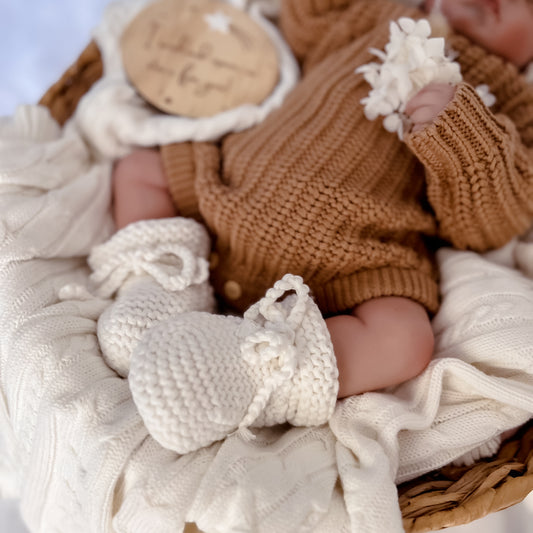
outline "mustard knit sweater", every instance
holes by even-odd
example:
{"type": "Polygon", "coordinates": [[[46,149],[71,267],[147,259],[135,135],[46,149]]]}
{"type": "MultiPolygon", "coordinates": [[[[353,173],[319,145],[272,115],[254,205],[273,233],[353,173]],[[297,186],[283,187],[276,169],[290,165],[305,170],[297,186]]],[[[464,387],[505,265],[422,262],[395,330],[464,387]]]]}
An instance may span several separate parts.
{"type": "Polygon", "coordinates": [[[360,101],[371,90],[361,75],[353,73],[356,67],[374,60],[368,48],[383,48],[389,39],[389,22],[402,16],[421,17],[420,11],[382,0],[283,0],[280,24],[286,38],[303,67],[303,78],[279,110],[271,113],[263,123],[247,131],[227,135],[219,144],[183,143],[165,146],[161,150],[171,192],[181,215],[201,216],[215,238],[216,254],[211,277],[218,294],[240,311],[264,295],[266,289],[287,272],[303,276],[324,314],[343,312],[370,298],[394,295],[415,299],[433,313],[438,307],[438,276],[434,260],[435,239],[442,239],[460,249],[486,250],[501,245],[528,228],[533,217],[533,92],[515,67],[459,36],[451,36],[449,43],[458,54],[464,79],[451,102],[432,125],[400,142],[395,134],[388,133],[379,121],[366,120],[360,101]],[[490,112],[471,88],[486,82],[498,101],[490,112]]]}

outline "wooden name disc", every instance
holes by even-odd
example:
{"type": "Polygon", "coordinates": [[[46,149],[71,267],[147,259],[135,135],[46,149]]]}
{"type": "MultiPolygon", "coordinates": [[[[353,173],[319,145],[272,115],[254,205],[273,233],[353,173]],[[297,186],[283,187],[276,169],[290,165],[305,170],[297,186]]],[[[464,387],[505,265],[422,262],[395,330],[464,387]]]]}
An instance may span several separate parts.
{"type": "Polygon", "coordinates": [[[244,104],[259,104],[272,92],[278,81],[279,72],[276,48],[264,30],[244,12],[219,0],[164,0],[151,4],[136,16],[122,35],[121,48],[124,66],[128,77],[135,88],[148,102],[164,112],[191,117],[208,117],[244,104]]]}

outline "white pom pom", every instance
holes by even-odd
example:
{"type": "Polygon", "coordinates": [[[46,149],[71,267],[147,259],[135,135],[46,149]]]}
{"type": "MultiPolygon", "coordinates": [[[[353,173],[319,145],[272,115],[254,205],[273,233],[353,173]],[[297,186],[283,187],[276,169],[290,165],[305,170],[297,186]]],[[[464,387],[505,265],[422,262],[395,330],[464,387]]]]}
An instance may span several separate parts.
{"type": "Polygon", "coordinates": [[[489,107],[493,106],[496,102],[496,98],[490,91],[489,85],[484,84],[480,84],[475,89],[477,93],[486,106],[489,107]]]}
{"type": "Polygon", "coordinates": [[[398,20],[398,24],[401,29],[402,30],[406,33],[409,34],[415,31],[416,27],[416,22],[412,19],[407,17],[403,17],[398,20]]]}
{"type": "Polygon", "coordinates": [[[403,121],[398,113],[392,113],[384,118],[383,125],[386,130],[393,133],[396,132],[401,139],[403,135],[403,121]]]}
{"type": "Polygon", "coordinates": [[[427,56],[434,57],[441,57],[445,55],[445,50],[444,52],[445,44],[445,40],[442,38],[429,38],[425,43],[425,49],[427,56]]]}
{"type": "Polygon", "coordinates": [[[429,21],[426,19],[420,19],[416,24],[412,34],[423,39],[429,38],[431,34],[431,27],[429,21]]]}
{"type": "Polygon", "coordinates": [[[403,132],[403,124],[402,113],[407,103],[418,91],[431,82],[439,82],[455,84],[461,81],[460,66],[445,54],[445,43],[443,38],[430,38],[432,28],[425,18],[417,21],[404,17],[390,23],[390,39],[385,47],[385,51],[370,49],[372,53],[380,59],[382,63],[373,62],[355,69],[355,73],[362,74],[372,88],[368,96],[360,101],[365,108],[365,116],[370,120],[384,115],[384,129],[396,132],[401,139],[403,132]]]}

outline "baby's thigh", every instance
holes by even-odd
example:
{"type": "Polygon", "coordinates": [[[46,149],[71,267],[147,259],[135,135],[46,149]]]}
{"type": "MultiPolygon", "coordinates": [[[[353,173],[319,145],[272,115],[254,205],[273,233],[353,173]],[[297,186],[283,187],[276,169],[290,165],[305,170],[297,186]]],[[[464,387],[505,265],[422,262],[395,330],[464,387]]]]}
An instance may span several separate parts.
{"type": "Polygon", "coordinates": [[[176,210],[173,204],[164,171],[161,157],[159,151],[155,149],[140,149],[119,160],[113,168],[113,213],[117,227],[121,228],[130,223],[141,220],[170,217],[176,215],[176,210]]]}
{"type": "Polygon", "coordinates": [[[430,319],[426,310],[421,304],[408,298],[392,296],[378,298],[367,301],[355,308],[353,314],[365,324],[369,334],[374,336],[377,340],[377,344],[383,353],[388,355],[388,359],[394,359],[404,368],[406,373],[411,373],[406,369],[411,369],[412,375],[417,375],[428,363],[433,353],[434,345],[434,337],[430,319]]]}
{"type": "Polygon", "coordinates": [[[429,317],[423,306],[407,298],[395,297],[384,297],[370,300],[356,307],[351,314],[334,316],[326,320],[333,344],[339,371],[339,396],[343,397],[396,385],[416,376],[423,371],[431,359],[434,346],[434,338],[429,317]]]}
{"type": "Polygon", "coordinates": [[[149,185],[159,187],[168,187],[164,173],[161,155],[158,149],[145,148],[136,150],[116,162],[113,168],[113,182],[115,189],[121,192],[132,187],[144,187],[149,185]]]}

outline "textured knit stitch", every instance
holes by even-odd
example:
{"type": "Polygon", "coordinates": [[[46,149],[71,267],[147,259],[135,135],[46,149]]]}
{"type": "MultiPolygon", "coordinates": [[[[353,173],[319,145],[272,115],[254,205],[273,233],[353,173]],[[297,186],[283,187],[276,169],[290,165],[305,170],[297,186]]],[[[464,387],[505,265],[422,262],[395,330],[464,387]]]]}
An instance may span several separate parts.
{"type": "Polygon", "coordinates": [[[251,307],[242,318],[197,312],[179,314],[148,330],[132,353],[129,381],[133,398],[150,433],[163,446],[182,454],[194,451],[226,437],[237,429],[249,438],[248,426],[265,427],[289,422],[294,425],[312,426],[326,423],[332,415],[338,392],[338,372],[327,327],[301,278],[287,275],[268,291],[265,297],[251,307]]]}
{"type": "Polygon", "coordinates": [[[194,176],[195,172],[193,156],[191,152],[192,148],[190,143],[182,143],[162,146],[160,150],[164,167],[168,173],[168,181],[170,188],[170,193],[176,204],[179,202],[179,213],[181,216],[201,219],[201,215],[198,211],[198,201],[194,186],[194,176]],[[173,172],[178,172],[178,175],[173,175],[173,172]]]}
{"type": "MultiPolygon", "coordinates": [[[[378,122],[366,120],[360,102],[371,88],[353,69],[374,59],[368,48],[383,49],[389,38],[389,22],[402,16],[421,17],[420,11],[380,0],[288,0],[283,3],[280,22],[289,43],[301,61],[305,75],[280,108],[252,129],[225,137],[220,145],[202,143],[188,145],[194,161],[199,209],[216,240],[219,261],[211,276],[217,293],[241,311],[262,296],[268,286],[288,272],[303,276],[324,313],[339,312],[374,297],[393,295],[415,299],[432,312],[438,308],[437,274],[433,259],[433,237],[444,238],[457,248],[480,251],[499,246],[527,229],[533,215],[531,156],[528,149],[533,140],[533,93],[515,67],[454,35],[449,42],[458,53],[465,83],[459,85],[454,98],[430,127],[407,137],[403,145],[378,122]],[[493,113],[487,109],[472,87],[486,82],[498,101],[493,113]],[[241,291],[227,295],[228,280],[238,282],[241,291]]],[[[176,190],[175,180],[190,180],[190,170],[182,175],[176,167],[166,169],[176,190]]]]}
{"type": "Polygon", "coordinates": [[[140,221],[129,225],[117,233],[108,241],[94,248],[87,260],[93,270],[91,279],[98,284],[98,291],[108,296],[116,291],[116,298],[98,319],[98,337],[103,356],[107,364],[123,377],[128,376],[131,353],[147,329],[173,315],[186,311],[213,311],[215,306],[211,287],[208,281],[208,267],[206,257],[209,250],[209,238],[203,226],[190,219],[177,217],[158,221],[140,221]]]}

